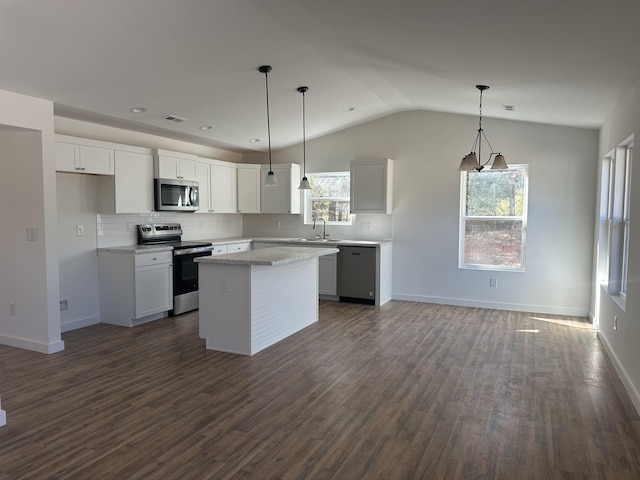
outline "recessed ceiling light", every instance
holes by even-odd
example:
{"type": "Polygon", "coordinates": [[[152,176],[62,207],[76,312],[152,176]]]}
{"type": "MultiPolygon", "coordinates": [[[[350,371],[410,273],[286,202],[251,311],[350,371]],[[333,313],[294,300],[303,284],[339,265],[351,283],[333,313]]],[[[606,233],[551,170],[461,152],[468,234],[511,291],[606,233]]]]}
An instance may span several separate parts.
{"type": "Polygon", "coordinates": [[[350,107],[347,107],[342,110],[345,112],[351,112],[355,110],[357,108],[353,106],[350,107]]]}
{"type": "Polygon", "coordinates": [[[260,142],[260,139],[258,138],[253,138],[248,141],[251,143],[256,143],[260,142]]]}
{"type": "Polygon", "coordinates": [[[137,114],[143,113],[147,111],[148,110],[144,107],[134,107],[130,109],[130,112],[137,114]]]}
{"type": "Polygon", "coordinates": [[[211,130],[213,127],[210,125],[203,125],[199,127],[199,129],[204,131],[211,130]]]}

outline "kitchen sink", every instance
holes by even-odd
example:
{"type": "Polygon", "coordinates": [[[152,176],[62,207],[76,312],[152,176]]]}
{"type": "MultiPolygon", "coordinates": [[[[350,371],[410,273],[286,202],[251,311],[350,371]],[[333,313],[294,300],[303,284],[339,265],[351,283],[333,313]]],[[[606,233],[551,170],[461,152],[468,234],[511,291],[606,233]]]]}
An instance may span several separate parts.
{"type": "Polygon", "coordinates": [[[341,240],[339,239],[318,239],[314,238],[310,239],[304,238],[300,238],[296,240],[298,241],[307,242],[338,242],[341,240]]]}

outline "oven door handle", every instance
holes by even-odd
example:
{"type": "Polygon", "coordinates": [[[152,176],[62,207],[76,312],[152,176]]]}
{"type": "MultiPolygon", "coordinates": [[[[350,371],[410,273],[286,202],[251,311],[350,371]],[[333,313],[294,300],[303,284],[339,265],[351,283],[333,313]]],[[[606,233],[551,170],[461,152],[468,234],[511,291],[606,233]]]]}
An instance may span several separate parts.
{"type": "Polygon", "coordinates": [[[174,250],[174,256],[178,256],[185,255],[200,253],[209,253],[213,251],[214,247],[212,246],[206,246],[204,247],[198,247],[174,250]]]}

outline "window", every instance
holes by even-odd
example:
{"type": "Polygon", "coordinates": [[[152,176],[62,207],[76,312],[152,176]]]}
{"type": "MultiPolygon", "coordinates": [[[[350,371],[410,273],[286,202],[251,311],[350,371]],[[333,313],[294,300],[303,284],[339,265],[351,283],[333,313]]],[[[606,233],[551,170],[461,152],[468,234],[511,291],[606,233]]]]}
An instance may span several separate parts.
{"type": "Polygon", "coordinates": [[[528,187],[528,165],[511,165],[508,170],[493,170],[478,172],[474,171],[462,172],[461,183],[461,198],[459,256],[459,268],[467,268],[525,271],[525,246],[527,215],[528,187]]]}
{"type": "Polygon", "coordinates": [[[324,218],[327,224],[342,225],[351,225],[350,202],[350,172],[325,172],[323,173],[308,173],[307,176],[311,185],[311,190],[305,191],[305,223],[309,224],[313,223],[313,218],[324,218]]]}
{"type": "Polygon", "coordinates": [[[633,141],[633,135],[603,159],[602,166],[601,200],[600,245],[599,259],[605,268],[599,269],[601,273],[601,280],[606,286],[609,294],[619,297],[623,307],[626,299],[627,287],[628,256],[630,228],[630,196],[633,141]],[[603,217],[606,213],[606,223],[603,217]]]}

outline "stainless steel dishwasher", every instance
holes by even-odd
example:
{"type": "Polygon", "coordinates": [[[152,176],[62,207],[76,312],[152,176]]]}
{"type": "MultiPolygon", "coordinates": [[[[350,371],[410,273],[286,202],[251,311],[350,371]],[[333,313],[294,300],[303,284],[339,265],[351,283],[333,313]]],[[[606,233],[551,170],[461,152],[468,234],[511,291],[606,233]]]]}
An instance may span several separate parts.
{"type": "Polygon", "coordinates": [[[375,300],[376,254],[376,247],[340,246],[337,261],[337,291],[340,301],[348,301],[371,304],[375,304],[375,300]]]}

